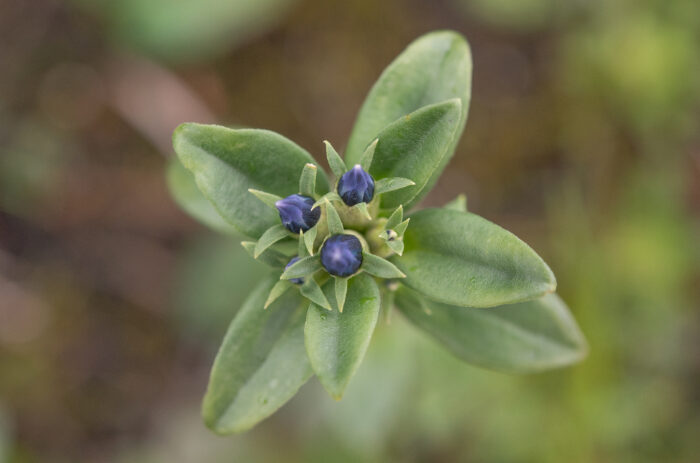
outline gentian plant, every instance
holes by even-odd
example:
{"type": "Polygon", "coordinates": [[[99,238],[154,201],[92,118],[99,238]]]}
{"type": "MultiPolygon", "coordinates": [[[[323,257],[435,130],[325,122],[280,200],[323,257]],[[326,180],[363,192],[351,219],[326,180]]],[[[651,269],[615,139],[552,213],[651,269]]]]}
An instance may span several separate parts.
{"type": "Polygon", "coordinates": [[[309,153],[289,140],[271,131],[186,123],[175,129],[174,147],[182,166],[174,167],[169,181],[175,198],[189,212],[216,228],[248,237],[241,243],[252,257],[272,266],[270,276],[260,281],[233,319],[214,363],[203,406],[205,424],[220,434],[247,430],[285,404],[314,373],[331,396],[339,400],[363,358],[381,314],[396,308],[410,321],[466,362],[505,372],[533,372],[574,363],[584,357],[587,344],[563,301],[555,295],[556,281],[551,269],[529,246],[508,231],[466,210],[466,198],[461,196],[443,207],[412,211],[438,179],[452,155],[465,126],[471,91],[471,54],[467,43],[458,33],[443,31],[424,35],[409,46],[381,75],[362,107],[342,158],[329,142],[325,142],[326,157],[334,180],[330,180],[309,153]]]}

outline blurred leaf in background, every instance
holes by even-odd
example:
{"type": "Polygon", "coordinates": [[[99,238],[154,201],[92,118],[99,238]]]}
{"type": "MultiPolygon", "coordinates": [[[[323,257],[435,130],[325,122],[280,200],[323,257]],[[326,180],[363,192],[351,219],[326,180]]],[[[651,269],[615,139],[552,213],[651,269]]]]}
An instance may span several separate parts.
{"type": "Polygon", "coordinates": [[[295,0],[131,0],[72,0],[80,6],[98,15],[110,27],[112,38],[118,43],[139,51],[147,55],[170,62],[201,62],[209,60],[258,35],[278,23],[293,4],[295,0]]]}

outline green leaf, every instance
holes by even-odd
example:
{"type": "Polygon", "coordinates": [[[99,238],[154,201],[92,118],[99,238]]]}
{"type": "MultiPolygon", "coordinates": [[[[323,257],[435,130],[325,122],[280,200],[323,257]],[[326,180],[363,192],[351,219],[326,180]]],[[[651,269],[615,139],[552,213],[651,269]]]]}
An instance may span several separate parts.
{"type": "Polygon", "coordinates": [[[439,166],[444,165],[451,155],[452,140],[460,122],[461,102],[458,98],[423,107],[403,117],[389,125],[378,135],[379,141],[377,145],[370,173],[373,177],[377,179],[395,177],[407,178],[413,181],[415,185],[385,193],[381,196],[381,207],[385,209],[395,208],[402,203],[407,210],[428,192],[427,188],[443,169],[439,166]]]}
{"type": "Polygon", "coordinates": [[[318,284],[312,276],[309,276],[301,287],[300,290],[303,295],[312,302],[322,307],[327,310],[333,310],[329,302],[318,284]]]}
{"type": "Polygon", "coordinates": [[[269,248],[256,258],[254,257],[256,244],[255,242],[248,241],[244,241],[240,243],[246,251],[253,257],[263,263],[274,267],[278,267],[286,265],[290,259],[289,257],[274,249],[269,248]]]}
{"type": "MultiPolygon", "coordinates": [[[[426,184],[421,195],[432,187],[452,155],[466,123],[468,109],[471,96],[471,81],[472,67],[471,54],[467,42],[460,34],[450,31],[439,31],[424,35],[413,42],[387,67],[369,93],[360,111],[347,146],[345,157],[348,166],[358,163],[364,149],[373,140],[390,124],[422,107],[454,98],[461,99],[460,116],[449,147],[441,160],[435,165],[433,174],[426,184]]],[[[375,151],[375,164],[380,153],[375,151]]],[[[416,180],[411,175],[398,175],[416,180]]]]}
{"type": "Polygon", "coordinates": [[[444,209],[448,209],[463,212],[467,212],[467,198],[465,194],[460,194],[454,199],[443,206],[444,209]]]}
{"type": "Polygon", "coordinates": [[[391,215],[388,219],[385,225],[385,229],[389,230],[395,228],[403,219],[403,206],[399,205],[396,209],[391,215]]]}
{"type": "Polygon", "coordinates": [[[312,197],[315,195],[315,190],[316,176],[318,168],[313,164],[307,163],[304,167],[300,179],[299,184],[299,188],[300,194],[312,197]]]}
{"type": "Polygon", "coordinates": [[[363,170],[368,172],[370,169],[372,164],[373,158],[377,143],[378,143],[378,139],[375,139],[365,150],[360,160],[360,164],[363,170]]]}
{"type": "Polygon", "coordinates": [[[414,324],[427,332],[454,354],[466,362],[505,372],[518,373],[534,372],[564,366],[580,361],[587,353],[587,344],[575,321],[564,302],[555,294],[549,294],[531,301],[485,309],[458,307],[427,300],[407,288],[400,288],[396,294],[396,306],[414,324]]]}
{"type": "Polygon", "coordinates": [[[336,210],[329,200],[326,200],[325,207],[326,217],[328,229],[331,235],[338,234],[343,234],[344,230],[343,224],[336,210]]]}
{"type": "Polygon", "coordinates": [[[404,244],[402,240],[395,240],[391,241],[387,241],[386,243],[389,248],[394,252],[400,256],[403,254],[404,248],[404,244]]]}
{"type": "MultiPolygon", "coordinates": [[[[328,312],[314,304],[309,307],[305,327],[305,342],[308,356],[313,368],[321,383],[331,396],[337,400],[341,398],[348,383],[360,364],[365,354],[377,321],[380,307],[380,299],[378,287],[372,278],[365,274],[361,274],[349,279],[346,299],[343,313],[336,311],[328,312]]],[[[323,287],[329,300],[335,301],[335,294],[333,280],[329,280],[323,287]]]]}
{"type": "Polygon", "coordinates": [[[359,211],[361,215],[365,218],[372,221],[372,217],[370,213],[367,204],[368,203],[362,202],[352,206],[352,209],[359,211]]]}
{"type": "Polygon", "coordinates": [[[309,255],[313,255],[313,247],[318,231],[318,227],[314,226],[303,235],[303,240],[309,255]]]}
{"type": "Polygon", "coordinates": [[[336,300],[337,308],[339,312],[343,312],[344,305],[346,298],[347,294],[348,278],[339,277],[335,277],[335,296],[336,300]]]}
{"type": "Polygon", "coordinates": [[[256,244],[254,255],[254,259],[259,256],[267,249],[275,243],[289,236],[289,232],[283,224],[278,224],[271,227],[266,231],[265,231],[256,244]]]}
{"type": "Polygon", "coordinates": [[[300,278],[312,274],[321,269],[321,264],[319,256],[309,256],[301,258],[285,270],[281,276],[282,279],[300,278]]]}
{"type": "Polygon", "coordinates": [[[327,193],[320,198],[312,205],[312,209],[314,209],[324,204],[328,201],[330,202],[337,201],[342,201],[342,199],[335,191],[327,193]]]}
{"type": "Polygon", "coordinates": [[[185,212],[198,221],[212,229],[221,233],[232,235],[238,234],[235,228],[230,224],[224,220],[211,203],[201,192],[196,184],[192,173],[185,168],[177,159],[171,159],[168,164],[166,176],[167,184],[171,194],[175,201],[185,212]]]}
{"type": "Polygon", "coordinates": [[[410,218],[403,221],[397,225],[394,229],[398,236],[402,237],[404,235],[410,221],[410,218]]]}
{"type": "Polygon", "coordinates": [[[280,297],[289,289],[294,285],[286,280],[278,280],[275,284],[271,289],[266,300],[264,306],[264,310],[276,300],[280,297]]]}
{"type": "Polygon", "coordinates": [[[375,194],[380,194],[404,188],[410,186],[414,186],[416,183],[409,179],[397,177],[392,178],[386,178],[378,180],[375,185],[375,194]]]}
{"type": "Polygon", "coordinates": [[[270,415],[290,399],[312,374],[311,368],[304,348],[303,329],[305,304],[297,291],[288,291],[264,311],[263,306],[269,292],[277,280],[276,276],[270,276],[262,281],[246,300],[230,326],[215,360],[206,394],[204,398],[202,413],[206,425],[216,432],[222,434],[245,431],[270,415]]]}
{"type": "Polygon", "coordinates": [[[329,166],[335,177],[339,179],[347,170],[347,168],[343,160],[337,152],[333,147],[328,141],[323,141],[326,147],[326,151],[327,159],[329,166]]]}
{"type": "Polygon", "coordinates": [[[365,252],[363,252],[363,259],[361,267],[362,270],[372,275],[382,278],[404,278],[406,275],[402,272],[393,264],[387,260],[373,254],[365,252]]]}
{"type": "MultiPolygon", "coordinates": [[[[270,227],[279,223],[279,215],[248,192],[250,188],[285,197],[298,191],[298,182],[305,163],[314,163],[312,157],[304,150],[281,135],[266,130],[248,129],[233,130],[221,126],[186,123],[176,129],[173,136],[174,147],[183,165],[193,173],[198,187],[213,204],[217,211],[236,229],[247,236],[258,238],[270,227]]],[[[317,180],[317,187],[322,194],[328,191],[327,179],[320,171],[317,180]]]]}
{"type": "Polygon", "coordinates": [[[266,192],[251,188],[247,190],[260,200],[264,204],[278,212],[276,202],[282,199],[280,196],[271,194],[266,192]]]}
{"type": "Polygon", "coordinates": [[[537,298],[556,289],[556,281],[552,272],[547,265],[528,245],[506,230],[474,214],[442,209],[425,209],[411,215],[411,224],[404,236],[405,249],[402,258],[390,258],[406,275],[402,283],[420,292],[430,299],[464,307],[486,307],[514,303],[537,298]]]}

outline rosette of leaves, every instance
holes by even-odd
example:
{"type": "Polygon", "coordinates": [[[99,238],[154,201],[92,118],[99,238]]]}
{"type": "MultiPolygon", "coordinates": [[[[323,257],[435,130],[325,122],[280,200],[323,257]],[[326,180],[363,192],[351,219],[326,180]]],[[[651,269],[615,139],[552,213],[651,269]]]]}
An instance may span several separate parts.
{"type": "Polygon", "coordinates": [[[241,243],[253,257],[272,266],[270,274],[253,289],[233,320],[215,360],[203,406],[205,424],[220,434],[245,431],[283,406],[314,373],[331,396],[339,400],[363,358],[382,311],[395,307],[410,321],[466,362],[505,372],[533,372],[574,363],[584,357],[587,344],[563,301],[555,295],[556,281],[551,269],[529,246],[508,231],[466,210],[466,199],[462,196],[441,208],[412,210],[438,179],[452,155],[466,123],[471,87],[471,56],[467,42],[458,33],[443,31],[427,34],[411,44],[383,73],[363,104],[343,157],[326,141],[326,156],[334,178],[330,180],[309,153],[281,135],[261,129],[237,129],[188,123],[174,131],[174,148],[182,165],[171,166],[170,185],[176,200],[191,214],[219,230],[248,237],[241,243]]]}

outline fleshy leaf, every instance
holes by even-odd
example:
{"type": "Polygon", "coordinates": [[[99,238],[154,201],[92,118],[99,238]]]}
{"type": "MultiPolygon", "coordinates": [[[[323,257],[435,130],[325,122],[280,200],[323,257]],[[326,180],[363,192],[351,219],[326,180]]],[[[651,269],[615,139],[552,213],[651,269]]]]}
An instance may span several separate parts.
{"type": "MultiPolygon", "coordinates": [[[[306,163],[315,163],[312,157],[304,150],[283,136],[266,130],[248,129],[233,130],[221,126],[186,123],[176,129],[173,136],[174,147],[182,164],[193,173],[197,185],[227,222],[243,234],[257,239],[266,230],[279,222],[278,214],[248,192],[249,187],[284,197],[297,192],[300,175],[306,163]]],[[[324,174],[319,172],[317,178],[317,188],[321,194],[328,191],[328,184],[324,174]]]]}
{"type": "Polygon", "coordinates": [[[535,300],[490,308],[466,308],[453,306],[424,299],[419,294],[404,287],[397,291],[395,302],[400,311],[414,324],[428,333],[458,357],[469,363],[505,372],[518,373],[534,372],[564,366],[580,361],[587,353],[587,343],[565,303],[555,294],[549,294],[535,300]]]}
{"type": "Polygon", "coordinates": [[[193,174],[183,166],[178,159],[171,159],[168,164],[167,171],[167,183],[171,194],[175,201],[185,212],[198,221],[216,231],[226,234],[237,235],[238,231],[222,217],[212,204],[202,193],[196,185],[193,174]]]}
{"type": "MultiPolygon", "coordinates": [[[[446,154],[435,169],[424,190],[429,190],[437,179],[451,156],[466,123],[468,109],[471,97],[471,86],[472,62],[469,47],[465,39],[458,33],[451,31],[439,31],[424,35],[413,42],[387,67],[369,93],[359,113],[347,146],[345,157],[348,166],[358,163],[364,149],[387,126],[402,117],[424,106],[455,98],[461,99],[461,112],[458,125],[446,154]]],[[[411,176],[401,175],[415,180],[411,176]]]]}
{"type": "MultiPolygon", "coordinates": [[[[313,368],[321,383],[331,396],[337,400],[341,398],[347,385],[360,364],[365,354],[377,322],[380,306],[380,297],[378,288],[374,280],[366,274],[359,274],[348,281],[347,294],[343,312],[337,311],[328,312],[314,304],[309,307],[305,327],[305,342],[308,356],[313,368]]],[[[329,300],[335,302],[334,280],[329,280],[324,286],[324,291],[329,300]]]]}
{"type": "Polygon", "coordinates": [[[365,252],[363,252],[363,260],[361,268],[365,272],[378,277],[387,279],[396,278],[404,278],[405,274],[398,269],[395,265],[387,260],[373,254],[365,252]]]}
{"type": "Polygon", "coordinates": [[[378,135],[379,141],[376,148],[370,174],[376,179],[398,177],[410,179],[415,185],[384,193],[381,198],[381,208],[392,209],[401,204],[408,210],[426,193],[434,177],[439,174],[451,155],[452,141],[460,124],[461,100],[456,98],[423,107],[401,118],[389,125],[378,135]]]}
{"type": "Polygon", "coordinates": [[[204,401],[202,412],[206,425],[217,433],[224,434],[245,431],[270,415],[290,399],[313,373],[304,348],[304,310],[306,306],[298,292],[290,290],[263,311],[263,306],[270,290],[277,281],[276,276],[270,276],[262,281],[249,296],[232,322],[216,357],[204,401]]]}
{"type": "Polygon", "coordinates": [[[547,265],[528,245],[506,230],[474,214],[444,209],[425,209],[411,215],[411,224],[404,236],[405,249],[402,258],[390,258],[406,275],[402,283],[418,291],[430,299],[464,307],[488,307],[519,302],[537,298],[556,289],[556,281],[552,272],[547,265]]]}

